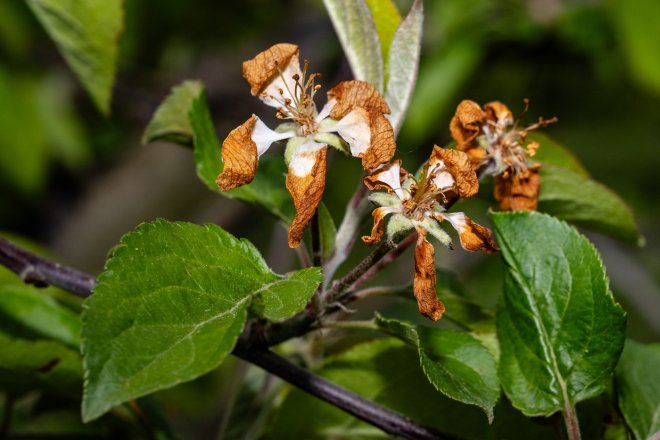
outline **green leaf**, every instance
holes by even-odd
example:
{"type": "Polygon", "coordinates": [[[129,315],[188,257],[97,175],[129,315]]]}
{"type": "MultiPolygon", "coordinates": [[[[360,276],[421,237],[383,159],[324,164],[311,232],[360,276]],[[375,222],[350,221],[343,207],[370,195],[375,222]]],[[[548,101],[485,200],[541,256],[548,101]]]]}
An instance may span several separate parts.
{"type": "Polygon", "coordinates": [[[269,155],[261,158],[256,176],[251,183],[227,192],[220,191],[215,181],[223,167],[220,153],[221,149],[208,107],[205,88],[200,81],[184,81],[181,85],[174,87],[171,93],[157,109],[143,136],[143,142],[152,142],[158,140],[165,140],[187,146],[193,146],[198,176],[209,189],[230,198],[235,198],[262,207],[286,223],[290,222],[295,212],[291,198],[285,187],[285,176],[287,168],[281,155],[269,155]]]}
{"type": "Polygon", "coordinates": [[[264,286],[256,292],[252,305],[251,310],[261,317],[274,322],[281,322],[293,316],[304,309],[308,301],[314,294],[319,284],[322,282],[323,278],[321,269],[317,267],[313,267],[294,272],[285,278],[264,286]]]}
{"type": "Polygon", "coordinates": [[[203,227],[185,223],[173,223],[160,220],[140,226],[124,237],[106,265],[92,296],[87,300],[82,319],[82,346],[85,370],[85,384],[82,412],[84,421],[95,419],[117,404],[193,379],[217,367],[231,350],[242,330],[253,293],[280,278],[269,269],[252,243],[236,238],[213,224],[203,227]]]}
{"type": "MultiPolygon", "coordinates": [[[[455,436],[459,438],[484,440],[493,439],[556,439],[552,426],[540,425],[516,411],[504,400],[496,406],[494,423],[490,426],[480,409],[472,405],[466,405],[451,399],[436,391],[422,372],[415,351],[401,342],[390,338],[357,345],[328,359],[316,373],[329,380],[383,406],[406,415],[415,421],[432,427],[449,436],[455,436]]],[[[285,396],[268,434],[268,439],[387,439],[388,435],[332,406],[297,389],[291,389],[285,396]]]]}
{"type": "Polygon", "coordinates": [[[80,320],[77,314],[59,304],[51,297],[29,286],[13,285],[0,285],[0,328],[6,332],[13,330],[21,331],[26,330],[32,334],[57,340],[79,351],[80,339],[80,320]]]}
{"type": "Polygon", "coordinates": [[[355,79],[369,82],[381,92],[384,92],[384,70],[379,35],[371,11],[364,0],[324,0],[324,4],[329,14],[338,37],[352,70],[355,79]]]}
{"type": "Polygon", "coordinates": [[[645,242],[638,229],[632,211],[619,196],[601,184],[586,177],[566,169],[550,165],[541,167],[541,187],[538,210],[585,228],[606,234],[633,244],[641,245],[645,242]]]}
{"type": "Polygon", "coordinates": [[[109,114],[112,87],[115,79],[119,37],[123,27],[123,0],[27,0],[28,4],[50,36],[54,40],[63,56],[84,86],[99,110],[105,114],[109,114]]]}
{"type": "Polygon", "coordinates": [[[515,407],[529,415],[547,415],[572,407],[578,402],[602,393],[611,376],[623,346],[626,320],[624,311],[613,299],[599,254],[588,240],[567,224],[549,216],[535,212],[517,212],[513,213],[493,213],[492,218],[507,269],[503,294],[498,305],[496,320],[501,352],[499,374],[503,389],[515,407]]]}
{"type": "Polygon", "coordinates": [[[647,31],[654,28],[660,19],[660,3],[646,0],[608,0],[607,4],[609,8],[610,18],[616,30],[634,78],[642,85],[660,95],[660,36],[656,33],[647,31]]]}
{"type": "Polygon", "coordinates": [[[451,398],[467,404],[476,405],[483,409],[492,423],[493,410],[497,402],[500,391],[495,360],[490,352],[479,340],[468,334],[450,330],[413,325],[407,322],[384,318],[377,314],[376,323],[380,329],[408,343],[417,349],[423,371],[428,379],[438,391],[451,398]]]}
{"type": "Polygon", "coordinates": [[[660,371],[658,367],[660,363],[660,344],[642,344],[631,340],[627,340],[616,371],[616,382],[619,405],[627,423],[638,440],[657,438],[660,433],[660,371]]]}
{"type": "Polygon", "coordinates": [[[385,79],[388,75],[388,64],[390,57],[390,48],[395,34],[401,23],[401,16],[397,7],[392,0],[365,0],[373,18],[375,27],[378,34],[381,48],[381,54],[384,65],[385,79]]]}
{"type": "Polygon", "coordinates": [[[388,72],[385,98],[392,112],[388,117],[396,133],[399,131],[410,103],[415,86],[418,70],[423,28],[423,4],[422,0],[416,0],[407,16],[394,36],[388,60],[388,72]]]}
{"type": "Polygon", "coordinates": [[[0,384],[3,389],[15,392],[23,392],[35,389],[41,389],[63,395],[73,397],[79,396],[82,382],[82,368],[79,354],[59,342],[42,340],[32,341],[20,339],[15,339],[0,333],[0,384]]]}
{"type": "Polygon", "coordinates": [[[545,165],[552,165],[566,169],[583,176],[588,177],[589,173],[584,167],[576,156],[568,149],[553,139],[542,133],[536,132],[530,132],[527,136],[527,140],[539,142],[540,147],[533,159],[545,165]]]}
{"type": "Polygon", "coordinates": [[[333,219],[325,204],[321,203],[318,209],[320,236],[321,245],[323,250],[323,257],[326,259],[330,257],[334,248],[336,238],[337,230],[333,219]]]}

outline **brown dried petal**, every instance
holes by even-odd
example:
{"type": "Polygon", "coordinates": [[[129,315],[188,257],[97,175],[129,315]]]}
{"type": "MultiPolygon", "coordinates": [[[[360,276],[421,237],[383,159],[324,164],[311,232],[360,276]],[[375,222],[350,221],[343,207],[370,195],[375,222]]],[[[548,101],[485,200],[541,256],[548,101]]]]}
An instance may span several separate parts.
{"type": "Polygon", "coordinates": [[[231,131],[223,143],[221,151],[224,168],[220,175],[217,177],[216,182],[223,191],[227,191],[245,184],[251,182],[255,175],[258,163],[257,144],[251,139],[252,131],[258,118],[253,114],[244,124],[231,131]]]}
{"type": "Polygon", "coordinates": [[[437,159],[441,159],[444,163],[456,182],[455,189],[459,196],[464,198],[469,197],[477,193],[479,187],[478,178],[471,164],[470,158],[465,152],[453,149],[447,149],[435,146],[430,160],[437,159]]]}
{"type": "Polygon", "coordinates": [[[495,176],[494,194],[495,198],[500,204],[500,209],[504,211],[513,211],[520,210],[533,211],[537,208],[540,189],[540,177],[538,173],[538,168],[529,169],[523,174],[514,176],[509,174],[504,177],[505,173],[495,176]]]}
{"type": "Polygon", "coordinates": [[[373,245],[381,240],[384,232],[384,222],[385,218],[388,214],[392,212],[392,209],[387,207],[379,207],[373,210],[372,215],[374,220],[374,224],[370,236],[362,236],[363,242],[368,245],[373,245]]]}
{"type": "Polygon", "coordinates": [[[418,307],[421,314],[434,321],[440,320],[445,310],[444,304],[438,299],[436,291],[436,277],[434,253],[434,249],[432,245],[426,238],[426,232],[420,229],[415,252],[415,272],[413,288],[415,297],[418,303],[418,307]]]}
{"type": "Polygon", "coordinates": [[[460,241],[463,248],[469,251],[480,251],[489,253],[499,251],[499,248],[493,239],[491,230],[476,223],[465,215],[465,225],[459,232],[460,241]]]}
{"type": "Polygon", "coordinates": [[[370,120],[371,140],[370,145],[362,156],[362,164],[364,169],[373,169],[382,164],[389,162],[395,153],[396,147],[393,128],[388,120],[381,112],[372,110],[369,112],[370,120]]]}
{"type": "Polygon", "coordinates": [[[452,137],[457,143],[458,148],[462,150],[467,150],[478,146],[475,141],[476,137],[480,134],[481,126],[486,118],[486,114],[476,102],[469,100],[463,100],[458,106],[455,114],[450,123],[450,130],[452,137]]]}
{"type": "Polygon", "coordinates": [[[366,82],[358,80],[342,81],[327,92],[328,100],[336,99],[336,103],[332,109],[330,115],[334,119],[340,119],[356,107],[361,107],[369,111],[375,111],[384,114],[389,114],[391,111],[382,95],[370,84],[366,82]]]}
{"type": "Polygon", "coordinates": [[[278,74],[278,68],[283,70],[290,61],[293,56],[298,54],[298,46],[287,43],[279,43],[256,55],[254,58],[243,63],[243,76],[250,85],[252,95],[255,96],[261,92],[274,76],[278,74]]]}
{"type": "Polygon", "coordinates": [[[487,103],[484,107],[488,117],[488,119],[501,125],[507,126],[513,124],[514,120],[513,115],[506,105],[498,101],[492,101],[494,102],[487,103]]]}
{"type": "Polygon", "coordinates": [[[325,185],[326,166],[327,146],[315,152],[316,160],[310,173],[306,176],[297,176],[290,167],[286,179],[286,186],[292,196],[296,213],[289,229],[288,238],[288,243],[291,248],[298,247],[302,238],[305,229],[311,220],[322,198],[325,185]]]}

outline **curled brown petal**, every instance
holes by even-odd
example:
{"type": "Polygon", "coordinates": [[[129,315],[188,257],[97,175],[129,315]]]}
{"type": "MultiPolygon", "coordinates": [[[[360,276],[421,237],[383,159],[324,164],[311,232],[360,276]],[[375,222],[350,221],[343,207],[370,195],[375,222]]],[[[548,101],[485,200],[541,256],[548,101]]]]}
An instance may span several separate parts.
{"type": "Polygon", "coordinates": [[[436,291],[436,277],[434,253],[434,249],[432,245],[426,238],[426,232],[420,229],[415,251],[415,273],[413,287],[415,297],[418,303],[418,307],[421,314],[434,321],[440,320],[445,310],[444,304],[438,299],[436,291]]]}
{"type": "Polygon", "coordinates": [[[371,138],[370,145],[361,157],[363,168],[368,170],[376,168],[380,165],[389,162],[394,155],[396,147],[393,128],[385,116],[379,111],[369,110],[371,138]]]}
{"type": "Polygon", "coordinates": [[[501,125],[507,126],[513,124],[514,120],[513,115],[506,105],[498,101],[495,101],[488,103],[484,106],[488,119],[501,125]]]}
{"type": "Polygon", "coordinates": [[[358,80],[342,81],[327,92],[328,100],[335,100],[336,102],[331,111],[330,116],[334,119],[340,119],[346,115],[356,107],[361,107],[369,111],[375,111],[384,114],[389,114],[391,111],[385,100],[375,87],[366,82],[358,80]]]}
{"type": "Polygon", "coordinates": [[[519,175],[513,175],[505,173],[495,176],[494,185],[494,197],[499,202],[501,211],[513,211],[520,210],[533,211],[537,208],[540,189],[540,177],[538,172],[538,168],[532,168],[519,175]]]}
{"type": "Polygon", "coordinates": [[[463,248],[469,251],[479,251],[489,253],[499,251],[499,248],[493,239],[492,233],[490,229],[478,224],[465,215],[465,226],[459,233],[460,242],[463,248]]]}
{"type": "Polygon", "coordinates": [[[251,182],[255,176],[258,163],[258,156],[256,143],[251,139],[252,131],[258,117],[254,115],[243,124],[231,131],[223,143],[221,151],[224,166],[223,170],[216,180],[216,182],[223,191],[227,191],[245,184],[251,182]]]}
{"type": "Polygon", "coordinates": [[[289,229],[288,236],[288,243],[290,247],[294,248],[299,246],[301,240],[305,229],[311,220],[322,198],[325,185],[327,147],[324,147],[315,153],[315,163],[310,173],[306,176],[297,176],[290,167],[286,179],[286,186],[292,196],[296,213],[289,229]]]}
{"type": "Polygon", "coordinates": [[[363,242],[368,245],[373,245],[381,240],[384,232],[384,222],[385,218],[388,214],[392,212],[391,208],[383,207],[378,207],[372,211],[372,215],[374,220],[374,224],[370,236],[362,236],[363,242]]]}
{"type": "Polygon", "coordinates": [[[297,45],[286,43],[279,43],[256,55],[254,58],[243,63],[243,76],[250,85],[252,95],[255,96],[260,93],[275,75],[279,73],[279,69],[283,70],[290,61],[293,56],[298,54],[299,49],[297,45]]]}
{"type": "Polygon", "coordinates": [[[477,176],[471,164],[470,158],[465,152],[453,149],[442,148],[436,145],[433,150],[432,157],[443,161],[455,181],[455,189],[459,196],[465,198],[470,197],[478,192],[479,185],[477,176]]]}
{"type": "Polygon", "coordinates": [[[474,141],[480,133],[482,125],[486,118],[486,114],[476,102],[469,100],[463,100],[458,106],[455,114],[450,122],[450,132],[452,137],[456,142],[459,149],[463,150],[478,147],[474,141]]]}

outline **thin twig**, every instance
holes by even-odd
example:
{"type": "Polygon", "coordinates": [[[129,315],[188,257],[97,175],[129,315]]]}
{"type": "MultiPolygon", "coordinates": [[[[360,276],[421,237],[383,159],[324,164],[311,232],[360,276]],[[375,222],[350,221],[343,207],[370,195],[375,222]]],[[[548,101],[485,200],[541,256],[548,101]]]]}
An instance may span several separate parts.
{"type": "MultiPolygon", "coordinates": [[[[397,435],[410,439],[440,439],[447,438],[400,415],[316,376],[307,370],[297,367],[275,354],[252,344],[242,338],[234,349],[234,354],[280,377],[284,380],[329,403],[379,428],[392,435],[397,435]]],[[[96,281],[92,276],[65,266],[60,265],[32,253],[0,238],[0,263],[19,275],[25,272],[26,266],[31,266],[34,273],[39,274],[40,285],[53,285],[81,296],[90,296],[96,281]]],[[[309,316],[302,314],[302,318],[297,317],[280,325],[287,330],[281,333],[294,337],[307,333],[310,328],[309,316]]]]}
{"type": "Polygon", "coordinates": [[[354,393],[341,388],[326,380],[314,375],[265,349],[246,348],[238,344],[233,351],[235,355],[266,370],[305,391],[347,412],[352,415],[377,427],[389,434],[409,439],[433,439],[437,440],[447,438],[430,428],[422,426],[399,414],[365,399],[354,393]]]}
{"type": "Polygon", "coordinates": [[[1,237],[0,238],[0,263],[14,272],[26,283],[42,288],[52,284],[78,296],[85,297],[89,296],[95,284],[95,278],[82,272],[39,257],[1,237]]]}

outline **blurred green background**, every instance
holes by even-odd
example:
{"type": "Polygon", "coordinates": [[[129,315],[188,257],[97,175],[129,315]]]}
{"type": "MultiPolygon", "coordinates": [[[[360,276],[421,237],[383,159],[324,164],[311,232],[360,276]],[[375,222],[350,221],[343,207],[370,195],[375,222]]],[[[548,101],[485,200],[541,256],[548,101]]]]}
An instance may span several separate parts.
{"type": "MultiPolygon", "coordinates": [[[[237,235],[254,241],[275,270],[283,272],[297,265],[296,254],[286,247],[286,230],[263,211],[211,194],[196,177],[191,152],[165,142],[142,147],[139,140],[153,112],[172,87],[185,79],[201,79],[207,86],[211,110],[221,139],[253,112],[272,122],[272,112],[251,96],[241,76],[241,62],[278,41],[297,43],[315,71],[322,72],[325,91],[339,80],[350,78],[350,72],[321,0],[249,0],[238,2],[125,0],[125,30],[121,39],[120,62],[110,118],[99,114],[24,1],[0,1],[0,230],[40,243],[62,262],[98,274],[110,248],[127,232],[141,222],[157,218],[217,223],[237,235]]],[[[603,255],[615,294],[629,313],[629,334],[637,340],[650,341],[660,338],[660,184],[659,169],[660,89],[660,2],[652,0],[427,0],[424,41],[418,86],[408,117],[400,134],[398,155],[411,170],[427,157],[432,145],[449,143],[448,123],[460,99],[506,102],[515,114],[523,110],[523,98],[530,98],[531,107],[523,122],[531,123],[540,116],[560,118],[543,131],[572,150],[594,177],[620,194],[631,205],[647,244],[639,249],[593,233],[588,233],[603,255]]],[[[457,273],[473,300],[492,306],[501,287],[501,262],[457,251],[439,251],[438,264],[457,273]]],[[[331,159],[325,201],[337,223],[361,173],[359,162],[335,154],[331,159]]],[[[200,399],[204,386],[197,382],[177,391],[184,397],[173,411],[186,413],[188,427],[198,422],[213,433],[219,422],[209,417],[223,404],[222,392],[200,399]]],[[[391,277],[402,281],[411,276],[412,260],[404,256],[391,277]]],[[[480,220],[492,202],[481,200],[465,205],[480,220]]],[[[204,380],[230,388],[223,375],[236,374],[230,367],[204,380]]],[[[403,0],[396,2],[404,12],[412,2],[403,0]]],[[[358,255],[369,251],[359,243],[358,255]]]]}

